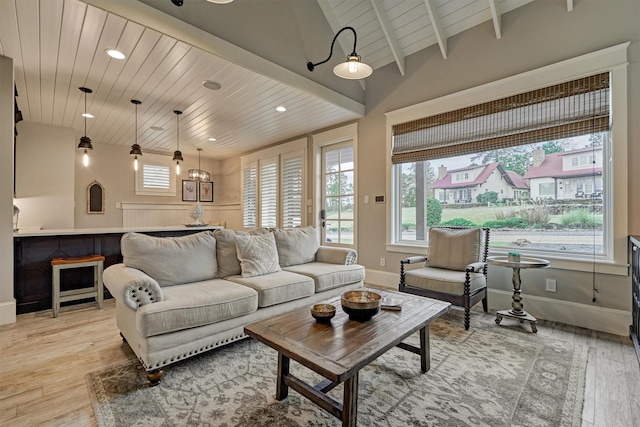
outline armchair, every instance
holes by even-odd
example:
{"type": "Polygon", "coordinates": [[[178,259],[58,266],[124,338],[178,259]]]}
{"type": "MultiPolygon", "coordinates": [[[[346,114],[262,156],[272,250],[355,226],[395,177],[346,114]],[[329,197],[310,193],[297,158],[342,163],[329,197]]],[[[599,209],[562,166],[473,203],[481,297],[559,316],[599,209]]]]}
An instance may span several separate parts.
{"type": "Polygon", "coordinates": [[[429,248],[427,256],[416,256],[403,259],[400,263],[400,274],[399,291],[441,300],[465,308],[464,325],[466,331],[470,325],[470,308],[482,300],[484,312],[488,312],[487,295],[487,260],[490,230],[486,228],[448,227],[430,227],[429,232],[429,248]],[[426,263],[422,267],[405,271],[405,265],[422,263],[426,263]]]}

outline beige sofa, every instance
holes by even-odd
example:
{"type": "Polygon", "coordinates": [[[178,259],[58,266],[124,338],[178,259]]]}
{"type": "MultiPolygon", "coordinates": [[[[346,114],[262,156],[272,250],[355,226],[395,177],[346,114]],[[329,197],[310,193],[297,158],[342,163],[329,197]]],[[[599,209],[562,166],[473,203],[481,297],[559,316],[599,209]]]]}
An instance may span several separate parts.
{"type": "Polygon", "coordinates": [[[249,232],[221,229],[214,232],[208,231],[180,237],[156,237],[135,233],[124,234],[121,241],[123,263],[109,266],[103,273],[104,284],[116,300],[117,325],[123,336],[148,372],[147,376],[152,383],[157,383],[162,375],[161,367],[246,337],[243,331],[245,325],[292,309],[322,301],[363,285],[364,268],[356,263],[356,252],[350,249],[320,246],[314,226],[294,229],[257,229],[249,232]]]}

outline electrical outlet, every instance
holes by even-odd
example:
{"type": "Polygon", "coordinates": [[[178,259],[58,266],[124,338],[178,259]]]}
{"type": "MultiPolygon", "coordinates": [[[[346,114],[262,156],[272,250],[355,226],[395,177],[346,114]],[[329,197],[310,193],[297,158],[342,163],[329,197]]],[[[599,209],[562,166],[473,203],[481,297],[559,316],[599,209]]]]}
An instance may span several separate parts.
{"type": "Polygon", "coordinates": [[[386,261],[384,257],[381,257],[380,260],[380,266],[384,266],[386,265],[386,261]]]}
{"type": "Polygon", "coordinates": [[[557,284],[555,279],[546,279],[546,291],[549,292],[557,292],[557,284]]]}

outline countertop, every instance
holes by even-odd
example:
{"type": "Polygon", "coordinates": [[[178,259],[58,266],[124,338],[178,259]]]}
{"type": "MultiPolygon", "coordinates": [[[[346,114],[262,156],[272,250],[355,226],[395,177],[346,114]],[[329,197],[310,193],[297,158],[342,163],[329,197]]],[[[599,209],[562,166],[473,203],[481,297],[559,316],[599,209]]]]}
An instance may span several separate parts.
{"type": "Polygon", "coordinates": [[[178,230],[211,230],[225,228],[221,226],[198,226],[177,225],[173,226],[160,226],[138,227],[122,227],[100,228],[61,229],[50,229],[34,230],[34,228],[22,230],[18,229],[18,231],[13,233],[13,237],[31,237],[50,236],[73,235],[113,234],[114,233],[139,232],[177,231],[178,230]]]}

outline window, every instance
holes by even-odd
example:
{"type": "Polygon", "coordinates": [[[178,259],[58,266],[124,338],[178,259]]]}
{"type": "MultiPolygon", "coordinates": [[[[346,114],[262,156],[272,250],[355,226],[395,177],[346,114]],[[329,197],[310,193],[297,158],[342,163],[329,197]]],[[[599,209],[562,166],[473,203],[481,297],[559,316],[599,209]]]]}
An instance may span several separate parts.
{"type": "Polygon", "coordinates": [[[265,227],[297,227],[303,225],[304,173],[306,139],[302,139],[250,154],[241,158],[242,181],[243,223],[244,228],[265,227]]]}
{"type": "Polygon", "coordinates": [[[146,153],[140,159],[140,166],[135,175],[135,195],[176,196],[176,181],[177,177],[170,158],[167,156],[146,153]]]}
{"type": "Polygon", "coordinates": [[[626,44],[562,63],[387,114],[388,144],[391,149],[390,226],[387,232],[389,244],[388,250],[407,252],[411,246],[426,245],[426,231],[430,225],[482,225],[491,227],[492,251],[507,251],[511,246],[522,252],[568,261],[554,264],[578,269],[593,268],[575,264],[583,260],[609,262],[612,274],[626,274],[621,267],[626,261],[626,158],[626,44]],[[466,182],[459,180],[463,172],[471,178],[466,182]],[[620,187],[614,198],[608,189],[620,187]]]}

